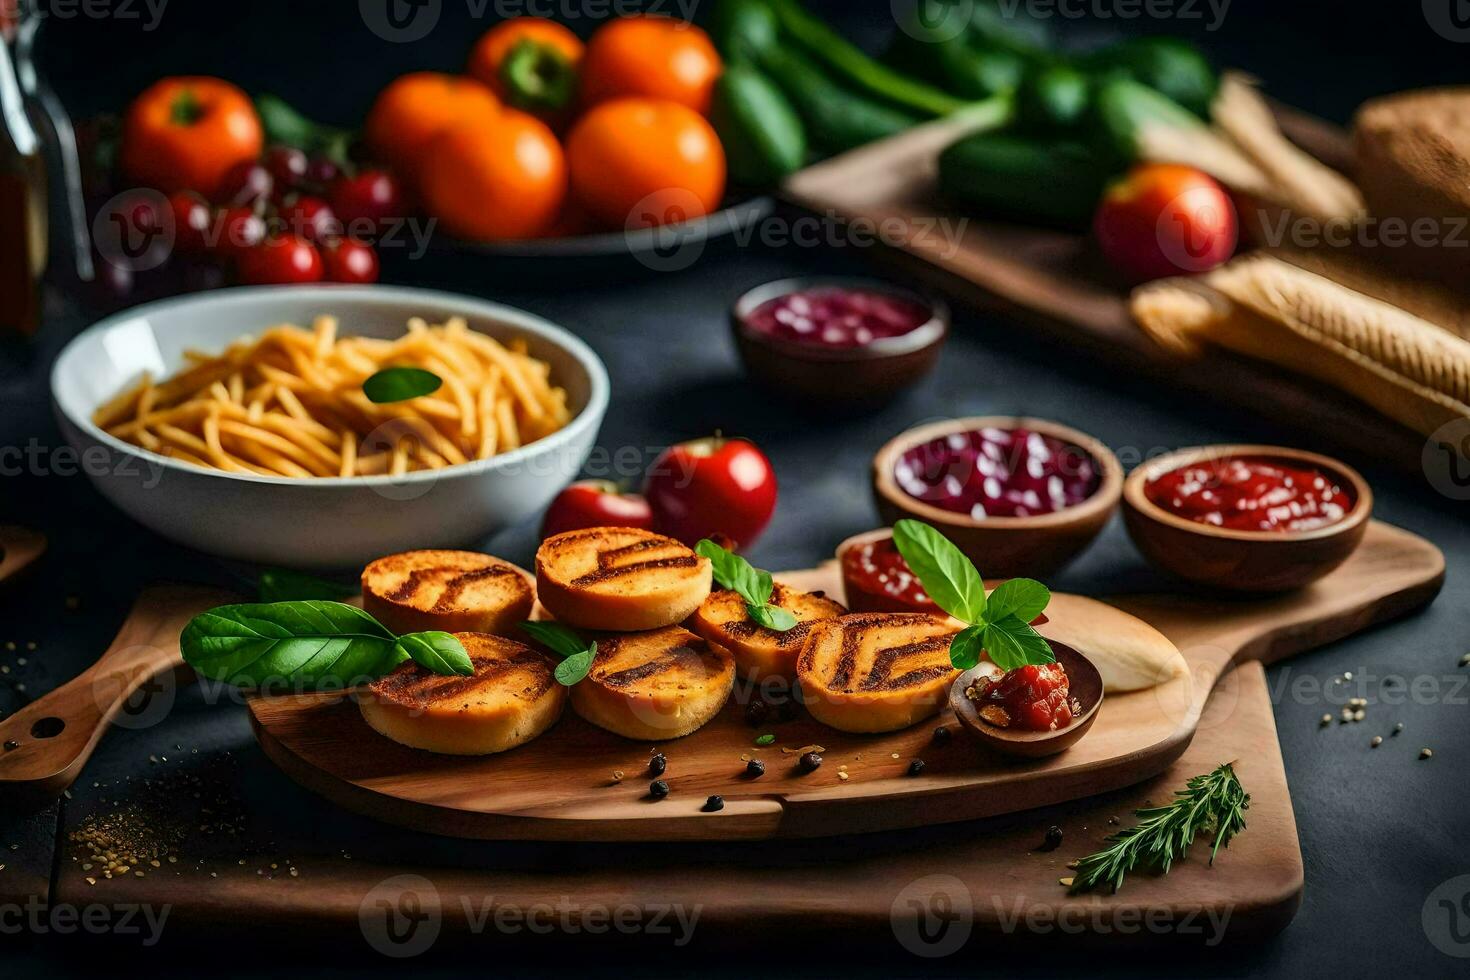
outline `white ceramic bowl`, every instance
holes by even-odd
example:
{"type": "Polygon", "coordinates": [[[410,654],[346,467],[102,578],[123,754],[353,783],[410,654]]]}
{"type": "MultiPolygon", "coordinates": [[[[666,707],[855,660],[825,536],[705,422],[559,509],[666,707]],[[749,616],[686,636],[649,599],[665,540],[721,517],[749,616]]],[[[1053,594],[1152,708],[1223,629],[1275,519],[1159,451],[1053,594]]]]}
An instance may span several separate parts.
{"type": "Polygon", "coordinates": [[[583,341],[548,321],[510,307],[454,294],[405,288],[312,286],[230,289],[143,305],[103,320],[70,341],[54,365],[51,380],[55,408],[65,436],[81,455],[82,467],[105,497],[145,526],[184,545],[218,556],[277,566],[317,569],[358,567],[381,555],[409,549],[463,546],[538,512],[580,471],[594,443],[609,401],[609,383],[603,363],[583,341]],[[471,328],[498,338],[524,337],[532,355],[551,364],[553,382],[565,388],[574,419],[561,431],[512,452],[458,466],[391,477],[291,479],[207,470],[143,450],[106,434],[91,421],[93,410],[148,371],[162,379],[181,368],[185,349],[219,352],[236,338],[285,322],[307,326],[320,314],[336,315],[342,335],[399,337],[413,315],[438,323],[455,314],[466,318],[471,328]]]}

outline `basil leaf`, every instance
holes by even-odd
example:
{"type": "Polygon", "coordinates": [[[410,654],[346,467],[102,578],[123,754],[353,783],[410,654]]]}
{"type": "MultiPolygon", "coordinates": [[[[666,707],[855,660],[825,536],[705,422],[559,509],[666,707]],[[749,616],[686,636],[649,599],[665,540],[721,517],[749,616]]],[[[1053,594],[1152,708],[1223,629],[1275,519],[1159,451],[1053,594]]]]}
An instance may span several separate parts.
{"type": "Polygon", "coordinates": [[[563,659],[556,666],[554,674],[558,682],[565,686],[573,686],[587,675],[595,658],[597,647],[596,642],[587,643],[576,633],[562,624],[547,621],[535,622],[528,621],[521,624],[522,629],[536,640],[549,648],[563,659]]]}
{"type": "Polygon", "coordinates": [[[952,665],[957,669],[966,670],[976,666],[979,662],[983,649],[982,635],[984,626],[971,626],[957,634],[951,642],[949,654],[952,665]]]}
{"type": "Polygon", "coordinates": [[[747,598],[759,605],[768,605],[774,590],[774,581],[772,576],[768,571],[752,569],[753,574],[752,587],[752,594],[747,598]]]}
{"type": "Polygon", "coordinates": [[[985,614],[988,621],[1000,621],[1012,615],[1026,624],[1037,618],[1047,607],[1051,594],[1045,585],[1032,579],[1016,578],[1004,582],[989,595],[985,614]]]}
{"type": "Polygon", "coordinates": [[[584,652],[588,645],[579,635],[569,628],[559,623],[548,621],[528,621],[521,624],[521,628],[536,641],[544,645],[563,658],[584,652]]]}
{"type": "Polygon", "coordinates": [[[573,686],[586,677],[596,656],[597,648],[597,643],[593,642],[582,651],[565,658],[555,667],[554,674],[557,681],[564,686],[573,686]]]}
{"type": "Polygon", "coordinates": [[[711,561],[714,580],[723,588],[733,590],[744,594],[741,586],[746,582],[744,572],[750,565],[738,556],[709,539],[702,539],[695,547],[695,552],[711,561]]]}
{"type": "Polygon", "coordinates": [[[750,618],[759,625],[765,628],[779,632],[785,632],[793,628],[797,623],[795,616],[785,609],[767,604],[758,606],[752,605],[747,605],[747,611],[750,618]]]}
{"type": "Polygon", "coordinates": [[[905,519],[897,522],[893,529],[893,541],[909,568],[919,579],[930,598],[944,611],[966,623],[979,624],[986,621],[986,601],[983,580],[973,564],[957,547],[934,528],[917,520],[905,519]]]}
{"type": "Polygon", "coordinates": [[[241,604],[218,607],[193,618],[180,635],[180,648],[185,661],[206,677],[246,687],[258,687],[269,682],[289,681],[306,687],[349,684],[380,677],[406,658],[392,633],[361,609],[338,602],[308,600],[262,604],[241,604]]]}
{"type": "Polygon", "coordinates": [[[398,402],[432,394],[443,385],[442,379],[434,373],[420,368],[399,366],[386,368],[372,375],[363,382],[362,389],[371,402],[380,404],[398,402]]]}
{"type": "Polygon", "coordinates": [[[259,602],[264,603],[315,599],[338,600],[352,595],[358,591],[358,587],[348,585],[285,569],[269,569],[260,574],[257,585],[259,602]]]}
{"type": "Polygon", "coordinates": [[[436,674],[447,676],[473,676],[474,668],[469,655],[459,640],[450,633],[439,631],[427,631],[400,636],[396,647],[416,663],[436,674]]]}
{"type": "Polygon", "coordinates": [[[984,648],[993,662],[1003,670],[1008,671],[1024,665],[1043,665],[1055,662],[1055,655],[1047,641],[1030,625],[1014,616],[1008,616],[998,622],[985,625],[983,635],[984,648]]]}

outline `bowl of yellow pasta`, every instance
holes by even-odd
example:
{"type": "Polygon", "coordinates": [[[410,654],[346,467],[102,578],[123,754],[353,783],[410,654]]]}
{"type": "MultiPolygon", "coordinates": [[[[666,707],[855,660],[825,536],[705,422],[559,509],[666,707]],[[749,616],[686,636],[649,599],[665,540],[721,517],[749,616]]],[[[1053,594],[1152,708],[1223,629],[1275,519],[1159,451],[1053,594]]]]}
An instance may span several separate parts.
{"type": "Polygon", "coordinates": [[[521,310],[469,297],[414,288],[370,287],[274,287],[225,290],[143,305],[103,320],[72,339],[55,363],[50,381],[61,427],[96,487],[125,513],[162,535],[211,555],[264,564],[316,569],[350,568],[402,549],[466,546],[542,510],[580,472],[595,442],[610,396],[606,370],[594,351],[565,329],[521,310]]]}

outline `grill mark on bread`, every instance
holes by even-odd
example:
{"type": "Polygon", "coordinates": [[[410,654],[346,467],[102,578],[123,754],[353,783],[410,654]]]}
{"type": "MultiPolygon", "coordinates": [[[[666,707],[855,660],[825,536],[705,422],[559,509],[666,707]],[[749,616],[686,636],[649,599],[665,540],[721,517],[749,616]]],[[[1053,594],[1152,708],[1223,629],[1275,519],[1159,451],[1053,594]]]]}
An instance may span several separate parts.
{"type": "Polygon", "coordinates": [[[627,688],[639,682],[677,668],[692,658],[698,660],[703,652],[693,642],[669,649],[664,655],[644,663],[620,670],[599,674],[597,680],[606,686],[616,689],[627,688]]]}
{"type": "MultiPolygon", "coordinates": [[[[482,579],[518,573],[509,567],[491,564],[479,569],[473,569],[461,572],[445,581],[444,590],[435,602],[433,612],[452,612],[455,602],[469,585],[482,579]]],[[[404,581],[386,596],[390,601],[403,602],[413,597],[430,578],[446,572],[455,572],[459,570],[451,566],[436,566],[436,567],[412,569],[404,581]]]]}
{"type": "Polygon", "coordinates": [[[535,677],[533,684],[519,692],[519,696],[534,700],[546,693],[555,681],[548,661],[543,655],[527,649],[499,658],[472,656],[471,660],[475,673],[471,677],[437,675],[416,664],[406,664],[370,685],[370,689],[379,698],[422,710],[469,695],[478,688],[489,684],[508,673],[524,668],[535,677]]]}
{"type": "MultiPolygon", "coordinates": [[[[601,583],[632,573],[647,570],[670,568],[680,568],[697,567],[699,560],[696,556],[688,555],[643,561],[615,567],[602,567],[572,580],[570,584],[575,587],[584,587],[601,583]]],[[[599,554],[599,563],[605,553],[599,554]]]]}
{"type": "Polygon", "coordinates": [[[789,630],[784,632],[775,631],[762,626],[749,619],[743,619],[722,624],[722,628],[733,637],[744,639],[759,635],[768,635],[783,649],[800,645],[799,641],[804,641],[810,632],[813,625],[821,620],[800,621],[789,630]]]}
{"type": "Polygon", "coordinates": [[[873,665],[859,687],[863,690],[893,690],[902,686],[898,680],[890,680],[890,676],[895,666],[906,657],[948,650],[951,636],[940,636],[898,646],[882,649],[876,653],[873,665]]]}

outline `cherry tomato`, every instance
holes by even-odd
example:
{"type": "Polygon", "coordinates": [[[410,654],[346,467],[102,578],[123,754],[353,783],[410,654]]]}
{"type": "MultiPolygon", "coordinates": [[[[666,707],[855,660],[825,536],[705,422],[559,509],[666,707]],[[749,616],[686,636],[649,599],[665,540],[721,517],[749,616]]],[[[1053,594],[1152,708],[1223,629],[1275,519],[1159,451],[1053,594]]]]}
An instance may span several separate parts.
{"type": "Polygon", "coordinates": [[[405,200],[399,184],[391,174],[383,170],[369,169],[352,176],[341,176],[333,185],[330,195],[331,207],[349,234],[360,235],[376,233],[387,219],[402,217],[406,212],[405,200]]]}
{"type": "Polygon", "coordinates": [[[202,197],[191,191],[179,191],[169,196],[169,204],[173,214],[176,248],[183,255],[197,255],[207,251],[207,238],[212,218],[209,206],[202,197]]]}
{"type": "Polygon", "coordinates": [[[274,191],[275,181],[270,170],[257,161],[243,161],[228,171],[219,186],[215,201],[222,206],[252,206],[269,198],[274,191]]]}
{"type": "Polygon", "coordinates": [[[308,158],[304,151],[298,148],[282,144],[278,144],[269,148],[265,157],[264,164],[273,177],[278,189],[287,190],[300,188],[306,179],[308,171],[308,158]]]}
{"type": "Polygon", "coordinates": [[[260,244],[267,237],[267,229],[264,221],[251,207],[235,207],[218,212],[211,223],[207,241],[210,249],[222,257],[234,258],[260,244]]]}
{"type": "Polygon", "coordinates": [[[305,239],[292,235],[284,235],[267,239],[256,246],[240,253],[238,261],[241,280],[247,284],[256,285],[312,283],[321,281],[324,275],[324,263],[318,250],[305,239]]]}
{"type": "Polygon", "coordinates": [[[1194,168],[1173,164],[1140,164],[1107,189],[1094,218],[1094,231],[1104,256],[1126,278],[1136,283],[1174,275],[1204,273],[1226,261],[1234,252],[1238,233],[1236,213],[1227,193],[1213,178],[1194,168]]]}
{"type": "Polygon", "coordinates": [[[287,232],[317,243],[342,234],[341,224],[329,204],[321,198],[304,195],[281,209],[281,217],[285,224],[287,232]]]}
{"type": "Polygon", "coordinates": [[[778,496],[777,479],[768,458],[752,443],[743,439],[727,439],[717,436],[674,445],[659,456],[648,476],[643,490],[654,515],[654,529],[694,546],[700,539],[723,533],[743,548],[752,545],[768,524],[774,512],[778,496]]]}
{"type": "Polygon", "coordinates": [[[704,114],[710,107],[712,89],[722,70],[721,58],[706,32],[687,21],[654,15],[631,15],[610,20],[595,33],[588,44],[582,66],[582,97],[586,106],[625,96],[640,96],[672,100],[704,114]]]}
{"type": "Polygon", "coordinates": [[[378,280],[380,267],[376,252],[370,245],[351,238],[340,238],[323,247],[327,279],[333,283],[370,284],[378,280]]]}
{"type": "Polygon", "coordinates": [[[568,531],[604,526],[627,527],[651,530],[653,525],[652,511],[647,500],[641,495],[623,493],[617,485],[608,481],[588,480],[573,483],[561,492],[548,508],[540,531],[543,538],[568,531]]]}
{"type": "Polygon", "coordinates": [[[336,161],[324,156],[317,156],[310,159],[307,164],[305,179],[308,184],[318,188],[326,188],[332,185],[339,177],[341,170],[336,161]]]}

